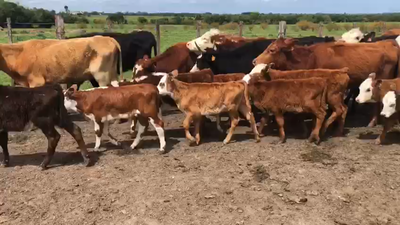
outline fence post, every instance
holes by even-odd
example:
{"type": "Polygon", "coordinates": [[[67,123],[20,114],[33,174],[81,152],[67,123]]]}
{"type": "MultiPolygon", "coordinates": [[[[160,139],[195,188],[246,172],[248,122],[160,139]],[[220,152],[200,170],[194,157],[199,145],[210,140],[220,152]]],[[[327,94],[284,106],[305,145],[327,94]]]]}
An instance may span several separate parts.
{"type": "MultiPolygon", "coordinates": [[[[65,39],[65,29],[63,17],[60,15],[55,15],[55,19],[56,33],[56,38],[60,40],[65,39]]],[[[67,84],[61,84],[59,85],[63,88],[62,89],[66,90],[68,86],[67,84]]]]}
{"type": "Polygon", "coordinates": [[[357,25],[354,21],[353,24],[353,28],[356,28],[357,25]]]}
{"type": "Polygon", "coordinates": [[[319,28],[318,33],[319,37],[323,37],[323,30],[324,26],[322,22],[319,23],[319,28]]]}
{"type": "Polygon", "coordinates": [[[200,37],[201,35],[201,21],[199,20],[197,21],[196,22],[196,28],[197,34],[196,32],[197,37],[200,37]]]}
{"type": "Polygon", "coordinates": [[[239,24],[239,36],[242,37],[243,35],[243,21],[240,21],[239,24]]]}
{"type": "MultiPolygon", "coordinates": [[[[12,31],[11,22],[11,18],[7,18],[7,27],[8,31],[7,35],[8,33],[8,38],[9,44],[12,44],[13,42],[12,31]]],[[[15,86],[15,82],[14,79],[11,79],[11,86],[15,86]]]]}
{"type": "Polygon", "coordinates": [[[281,37],[285,38],[286,36],[286,30],[287,26],[286,25],[286,21],[280,21],[279,23],[279,27],[278,38],[281,37]]]}
{"type": "Polygon", "coordinates": [[[112,21],[108,20],[107,23],[107,28],[108,32],[112,32],[113,25],[112,21]]]}
{"type": "Polygon", "coordinates": [[[386,27],[387,29],[386,22],[383,22],[382,31],[380,32],[385,33],[386,31],[386,27]]]}
{"type": "Polygon", "coordinates": [[[159,20],[156,20],[156,33],[157,49],[157,54],[158,54],[162,53],[160,51],[160,40],[161,42],[160,33],[160,27],[159,20]]]}

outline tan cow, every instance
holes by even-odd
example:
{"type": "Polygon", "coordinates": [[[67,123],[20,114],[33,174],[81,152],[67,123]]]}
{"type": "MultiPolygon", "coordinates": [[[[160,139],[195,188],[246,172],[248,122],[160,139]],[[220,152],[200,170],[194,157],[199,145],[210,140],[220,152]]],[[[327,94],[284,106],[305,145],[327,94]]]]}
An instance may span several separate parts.
{"type": "MultiPolygon", "coordinates": [[[[96,36],[94,37],[63,40],[32,40],[11,44],[0,44],[0,70],[6,73],[19,84],[26,87],[35,87],[44,85],[46,83],[66,83],[84,81],[94,77],[101,87],[111,83],[117,84],[118,76],[117,71],[118,65],[118,57],[121,57],[121,52],[119,44],[114,39],[109,37],[96,36]]],[[[122,77],[122,60],[120,60],[119,70],[122,77]]]]}

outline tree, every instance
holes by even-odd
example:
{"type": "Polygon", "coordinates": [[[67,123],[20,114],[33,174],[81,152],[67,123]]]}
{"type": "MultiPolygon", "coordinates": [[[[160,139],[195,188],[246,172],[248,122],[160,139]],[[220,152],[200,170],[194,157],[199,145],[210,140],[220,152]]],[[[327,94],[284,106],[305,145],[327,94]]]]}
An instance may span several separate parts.
{"type": "Polygon", "coordinates": [[[115,13],[117,14],[112,14],[107,17],[107,20],[112,22],[115,23],[122,24],[126,24],[127,22],[127,21],[122,13],[115,13]]]}
{"type": "Polygon", "coordinates": [[[140,24],[144,24],[148,23],[148,20],[144,17],[138,17],[138,21],[140,24]]]}
{"type": "Polygon", "coordinates": [[[69,13],[69,9],[67,5],[65,5],[64,8],[66,13],[69,13]]]}

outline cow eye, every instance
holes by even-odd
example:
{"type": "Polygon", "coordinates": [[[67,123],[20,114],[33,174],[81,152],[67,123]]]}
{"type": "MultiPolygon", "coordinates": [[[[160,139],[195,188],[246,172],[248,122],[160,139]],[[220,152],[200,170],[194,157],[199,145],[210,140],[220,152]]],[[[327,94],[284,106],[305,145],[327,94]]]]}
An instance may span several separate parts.
{"type": "Polygon", "coordinates": [[[164,83],[163,83],[161,83],[159,84],[162,89],[165,85],[164,83]]]}
{"type": "Polygon", "coordinates": [[[390,107],[394,108],[395,106],[395,104],[391,104],[390,107]]]}
{"type": "Polygon", "coordinates": [[[366,91],[366,92],[370,92],[371,90],[369,87],[366,91]]]}
{"type": "Polygon", "coordinates": [[[361,39],[359,38],[361,37],[356,37],[357,40],[361,39]]]}

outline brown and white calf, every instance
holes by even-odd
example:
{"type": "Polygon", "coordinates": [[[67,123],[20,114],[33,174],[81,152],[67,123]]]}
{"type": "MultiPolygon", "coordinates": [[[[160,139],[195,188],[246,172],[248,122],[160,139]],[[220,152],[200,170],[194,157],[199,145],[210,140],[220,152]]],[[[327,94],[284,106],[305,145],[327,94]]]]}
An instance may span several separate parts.
{"type": "MultiPolygon", "coordinates": [[[[400,78],[392,79],[376,79],[376,74],[372,73],[359,87],[359,94],[355,100],[359,103],[371,103],[369,102],[378,103],[382,103],[384,97],[388,92],[393,91],[400,91],[400,78]]],[[[398,122],[399,116],[397,112],[395,114],[385,119],[382,132],[379,136],[375,141],[376,144],[380,144],[384,143],[387,132],[398,122]]],[[[380,111],[380,108],[377,109],[380,111]]]]}
{"type": "Polygon", "coordinates": [[[174,99],[179,109],[185,113],[186,117],[183,123],[187,139],[190,141],[190,144],[200,144],[200,133],[199,133],[201,117],[207,115],[216,115],[225,112],[229,112],[231,120],[231,127],[228,134],[223,142],[225,144],[229,143],[233,134],[235,127],[237,126],[239,117],[238,112],[242,113],[250,123],[252,129],[255,135],[256,142],[260,140],[258,132],[256,128],[254,117],[252,113],[246,83],[241,81],[222,83],[185,83],[176,79],[171,75],[168,74],[163,77],[157,87],[159,91],[160,95],[169,95],[174,99]],[[192,120],[194,121],[195,129],[195,138],[189,133],[189,125],[192,120]]]}
{"type": "Polygon", "coordinates": [[[347,90],[350,79],[347,73],[349,69],[346,67],[342,69],[322,69],[300,70],[296,70],[284,71],[276,70],[271,68],[272,64],[268,65],[264,64],[265,68],[261,73],[264,77],[264,79],[269,80],[294,79],[303,79],[315,77],[323,78],[327,79],[327,103],[332,110],[332,114],[330,116],[326,121],[322,129],[323,134],[327,129],[333,122],[337,120],[339,124],[336,132],[334,136],[342,136],[344,131],[344,126],[347,113],[347,107],[344,103],[344,99],[346,90],[347,90]]]}
{"type": "Polygon", "coordinates": [[[138,133],[130,148],[135,149],[139,144],[143,133],[150,122],[155,129],[159,138],[160,144],[160,151],[164,153],[166,144],[164,130],[164,125],[160,108],[160,100],[157,89],[154,85],[146,84],[139,84],[137,85],[129,85],[118,87],[106,87],[90,89],[85,91],[77,91],[75,86],[68,89],[65,94],[65,107],[70,110],[82,113],[94,122],[94,127],[96,135],[96,142],[95,147],[96,151],[100,147],[103,130],[105,130],[113,144],[118,146],[121,144],[109,133],[109,122],[118,119],[129,119],[133,121],[137,118],[138,133]]]}
{"type": "Polygon", "coordinates": [[[260,81],[260,78],[256,76],[250,76],[250,78],[245,80],[248,84],[248,88],[251,99],[256,107],[265,113],[258,132],[261,133],[266,121],[268,121],[269,112],[273,113],[279,128],[280,142],[284,143],[286,139],[284,128],[284,118],[283,116],[285,112],[300,113],[311,113],[315,115],[316,119],[316,124],[309,138],[310,142],[314,141],[318,144],[320,141],[319,133],[325,117],[326,113],[327,79],[321,78],[314,78],[290,80],[260,81]]]}

